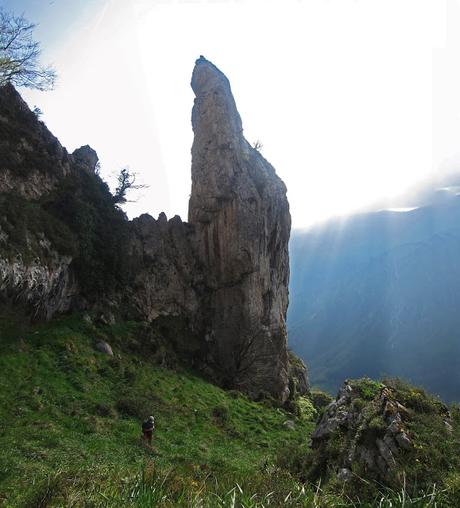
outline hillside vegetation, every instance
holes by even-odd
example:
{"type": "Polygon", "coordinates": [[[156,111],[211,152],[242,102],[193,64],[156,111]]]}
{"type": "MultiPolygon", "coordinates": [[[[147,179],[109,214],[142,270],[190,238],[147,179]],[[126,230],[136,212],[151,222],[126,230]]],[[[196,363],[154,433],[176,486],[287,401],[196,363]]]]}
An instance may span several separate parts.
{"type": "MultiPolygon", "coordinates": [[[[304,506],[401,506],[410,498],[416,506],[431,506],[442,501],[444,506],[456,506],[460,495],[460,479],[452,458],[459,450],[458,416],[454,415],[455,430],[444,447],[433,446],[432,414],[426,407],[412,423],[411,432],[420,439],[407,462],[423,481],[418,485],[394,485],[390,490],[371,480],[357,477],[347,486],[337,480],[334,471],[337,454],[333,439],[327,453],[309,449],[309,440],[316,420],[328,398],[319,393],[312,394],[316,410],[308,398],[297,400],[294,414],[288,413],[270,401],[254,402],[234,391],[223,391],[180,366],[164,343],[145,340],[147,324],[130,322],[111,326],[94,325],[78,316],[65,317],[46,324],[30,326],[16,313],[3,309],[1,317],[0,370],[0,505],[10,507],[39,507],[192,506],[225,507],[304,506]],[[156,417],[153,451],[143,446],[140,437],[140,422],[150,413],[156,417]],[[115,356],[103,355],[94,347],[99,340],[109,341],[115,356]],[[451,453],[443,454],[449,445],[451,453]]],[[[405,389],[404,396],[422,397],[405,389]]],[[[421,403],[430,404],[431,398],[421,398],[421,403]]],[[[337,442],[338,450],[343,450],[344,442],[337,442]]]]}
{"type": "Polygon", "coordinates": [[[311,405],[303,404],[303,414],[295,418],[295,427],[292,431],[283,424],[293,416],[266,403],[256,403],[235,392],[226,392],[177,366],[173,369],[158,365],[164,358],[164,351],[156,351],[140,343],[143,325],[134,323],[97,328],[75,316],[34,327],[25,326],[14,314],[3,314],[0,349],[0,501],[9,506],[108,506],[139,505],[143,499],[148,507],[150,498],[166,495],[176,503],[190,506],[194,497],[204,496],[209,488],[223,496],[239,483],[242,489],[267,494],[277,486],[273,499],[295,487],[295,481],[286,471],[272,474],[277,453],[287,447],[306,449],[315,411],[311,405]],[[140,422],[150,414],[155,414],[157,427],[154,437],[154,453],[141,445],[140,422]],[[98,339],[108,340],[115,351],[113,357],[98,352],[94,346],[98,339]]]}

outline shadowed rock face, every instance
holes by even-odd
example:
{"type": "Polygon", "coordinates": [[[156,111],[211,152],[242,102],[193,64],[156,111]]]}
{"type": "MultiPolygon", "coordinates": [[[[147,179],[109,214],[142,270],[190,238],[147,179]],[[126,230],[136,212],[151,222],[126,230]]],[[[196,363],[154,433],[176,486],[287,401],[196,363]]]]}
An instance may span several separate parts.
{"type": "Polygon", "coordinates": [[[285,319],[288,302],[288,288],[289,270],[288,243],[291,223],[285,185],[276,174],[274,168],[244,139],[241,119],[238,113],[228,80],[212,63],[201,57],[196,63],[191,84],[196,97],[192,115],[192,123],[195,137],[192,149],[192,189],[189,207],[189,220],[196,228],[198,255],[205,268],[208,297],[204,305],[206,336],[214,361],[220,368],[223,383],[228,383],[254,396],[267,392],[284,401],[288,396],[287,379],[287,339],[285,319]]]}
{"type": "Polygon", "coordinates": [[[62,146],[58,140],[37,117],[29,108],[27,104],[15,89],[11,83],[0,87],[0,193],[7,192],[13,192],[29,199],[37,199],[55,188],[60,179],[69,174],[71,170],[72,158],[62,146]]]}
{"type": "MultiPolygon", "coordinates": [[[[210,62],[200,57],[193,72],[192,85],[196,95],[192,121],[195,137],[192,152],[192,189],[189,214],[190,223],[184,223],[177,216],[169,221],[163,213],[156,221],[146,214],[132,221],[117,221],[118,235],[123,235],[123,284],[96,295],[86,294],[75,268],[80,255],[80,233],[72,221],[61,223],[61,207],[57,216],[52,206],[70,183],[89,196],[88,209],[98,214],[91,192],[101,185],[97,172],[97,153],[86,145],[69,154],[30,110],[12,86],[0,87],[0,208],[0,215],[0,304],[21,301],[36,319],[50,319],[54,314],[74,308],[105,312],[107,307],[124,317],[156,323],[164,334],[168,333],[180,353],[217,383],[242,390],[254,398],[266,393],[284,402],[289,395],[288,376],[291,372],[291,386],[301,393],[308,388],[304,368],[289,368],[285,319],[288,301],[290,215],[285,186],[272,167],[243,137],[241,123],[227,78],[210,62]],[[43,223],[24,219],[24,228],[11,238],[15,202],[34,202],[39,213],[53,214],[55,222],[77,246],[67,255],[55,245],[56,235],[48,237],[43,223]]],[[[102,195],[110,202],[110,193],[106,190],[102,195]]]]}
{"type": "Polygon", "coordinates": [[[200,304],[200,297],[197,290],[199,286],[202,275],[195,256],[194,237],[193,227],[181,221],[180,217],[176,216],[168,221],[165,214],[161,213],[157,221],[145,213],[132,221],[131,248],[130,256],[136,267],[133,274],[133,278],[125,295],[125,306],[135,310],[135,317],[151,322],[160,316],[179,316],[187,318],[193,328],[199,312],[200,304]]]}

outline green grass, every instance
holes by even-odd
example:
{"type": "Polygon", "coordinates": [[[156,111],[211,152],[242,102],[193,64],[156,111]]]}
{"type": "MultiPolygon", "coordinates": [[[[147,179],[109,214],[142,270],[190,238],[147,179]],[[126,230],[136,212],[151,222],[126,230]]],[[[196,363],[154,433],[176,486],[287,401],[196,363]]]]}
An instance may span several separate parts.
{"type": "Polygon", "coordinates": [[[59,502],[66,504],[56,484],[65,484],[65,497],[77,496],[84,492],[120,490],[124,482],[134,482],[142,470],[149,467],[200,486],[204,479],[217,478],[222,487],[230,489],[239,481],[264,475],[266,469],[281,449],[306,443],[314,422],[304,417],[296,418],[295,430],[286,429],[283,423],[293,417],[280,409],[270,408],[234,392],[228,393],[185,370],[168,370],[152,363],[153,353],[145,346],[142,355],[130,352],[139,330],[140,324],[130,323],[106,329],[98,329],[76,317],[70,317],[39,326],[29,327],[13,322],[13,317],[3,315],[0,349],[0,498],[9,506],[28,505],[38,489],[42,493],[50,481],[56,488],[50,490],[59,502]],[[154,446],[158,453],[153,454],[140,445],[140,422],[150,414],[155,414],[157,427],[154,437],[154,446]],[[96,351],[93,345],[100,338],[110,341],[115,353],[113,358],[96,351]]]}
{"type": "MultiPolygon", "coordinates": [[[[418,412],[410,430],[417,439],[418,446],[406,464],[408,483],[393,490],[372,483],[365,478],[355,478],[353,492],[334,480],[326,484],[321,480],[313,484],[306,483],[306,466],[313,455],[308,444],[315,417],[329,400],[324,394],[315,393],[311,400],[297,400],[295,415],[262,403],[255,403],[235,391],[224,391],[183,368],[167,369],[157,364],[165,358],[158,341],[149,342],[144,323],[124,323],[109,327],[94,327],[75,315],[32,327],[14,311],[0,311],[0,506],[36,508],[53,507],[187,507],[206,508],[223,507],[260,508],[273,506],[300,507],[339,507],[458,506],[460,502],[460,476],[456,462],[451,459],[456,450],[437,416],[442,405],[421,391],[399,382],[395,388],[409,409],[418,412]],[[153,453],[140,443],[140,422],[151,413],[157,418],[153,453]],[[103,338],[113,346],[114,358],[96,352],[95,343],[103,338]],[[446,442],[432,446],[434,432],[446,442]],[[431,486],[414,489],[414,481],[426,485],[431,474],[431,486]],[[284,424],[288,419],[295,421],[295,430],[289,430],[284,424]]],[[[362,396],[367,398],[380,390],[380,384],[366,379],[361,382],[362,396]]],[[[453,407],[452,418],[456,425],[460,420],[460,409],[453,407]]]]}
{"type": "Polygon", "coordinates": [[[384,384],[366,377],[355,381],[355,386],[361,392],[361,397],[365,400],[371,400],[375,398],[380,391],[384,388],[384,384]]]}

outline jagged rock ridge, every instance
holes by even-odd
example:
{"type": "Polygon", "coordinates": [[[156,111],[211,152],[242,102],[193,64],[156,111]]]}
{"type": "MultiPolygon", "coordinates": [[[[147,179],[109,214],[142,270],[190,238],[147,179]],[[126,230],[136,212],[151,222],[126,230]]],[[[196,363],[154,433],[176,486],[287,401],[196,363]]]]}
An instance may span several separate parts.
{"type": "MultiPolygon", "coordinates": [[[[55,313],[75,308],[114,313],[124,317],[154,322],[158,319],[178,320],[186,330],[179,348],[200,356],[193,364],[201,367],[220,384],[240,389],[254,397],[269,394],[284,402],[288,397],[289,372],[285,318],[288,302],[290,216],[285,187],[270,164],[243,138],[241,122],[227,78],[210,62],[200,57],[192,75],[192,87],[196,95],[192,118],[195,137],[192,149],[192,187],[188,224],[175,217],[168,221],[164,213],[156,220],[147,214],[128,222],[120,210],[110,211],[112,196],[96,173],[97,153],[87,145],[69,155],[10,85],[0,89],[0,126],[2,130],[0,178],[0,301],[24,304],[36,319],[49,319],[55,313]],[[107,259],[116,277],[109,276],[111,285],[96,294],[91,293],[93,279],[105,280],[108,268],[97,259],[92,273],[81,259],[93,248],[103,256],[97,229],[106,220],[113,221],[113,234],[119,235],[111,248],[121,248],[118,256],[107,259]],[[85,215],[80,218],[79,230],[73,230],[75,209],[64,225],[59,222],[75,191],[86,209],[106,214],[94,219],[85,215]],[[13,214],[28,207],[32,207],[21,225],[21,235],[15,234],[13,214]],[[68,250],[61,238],[65,233],[78,247],[68,250]],[[48,218],[58,225],[56,230],[45,231],[48,218]],[[93,228],[92,237],[87,237],[85,221],[93,228]]],[[[296,371],[300,391],[306,390],[306,377],[296,371]]]]}
{"type": "Polygon", "coordinates": [[[169,220],[162,212],[157,220],[145,213],[131,222],[132,229],[130,250],[130,256],[134,261],[136,268],[133,273],[131,285],[125,299],[125,305],[130,305],[140,319],[152,321],[161,316],[186,316],[189,320],[191,325],[197,321],[200,310],[201,293],[199,289],[203,278],[201,267],[196,258],[194,227],[182,221],[178,215],[169,220]]]}

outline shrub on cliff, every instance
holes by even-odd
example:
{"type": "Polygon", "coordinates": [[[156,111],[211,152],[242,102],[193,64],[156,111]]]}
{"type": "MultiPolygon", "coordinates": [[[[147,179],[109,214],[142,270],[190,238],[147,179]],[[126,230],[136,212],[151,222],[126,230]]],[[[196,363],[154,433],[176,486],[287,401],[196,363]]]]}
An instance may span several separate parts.
{"type": "Polygon", "coordinates": [[[328,393],[317,389],[312,389],[310,395],[310,399],[314,407],[319,415],[322,415],[326,407],[334,400],[332,396],[328,393]]]}
{"type": "Polygon", "coordinates": [[[77,245],[77,253],[72,264],[85,297],[95,297],[122,288],[127,281],[129,273],[129,267],[127,251],[129,228],[129,224],[125,213],[113,205],[113,197],[106,183],[97,176],[83,170],[64,179],[55,190],[45,198],[43,205],[48,212],[65,224],[76,237],[77,245]]]}
{"type": "Polygon", "coordinates": [[[61,254],[73,256],[77,255],[78,249],[75,236],[67,225],[41,207],[38,203],[27,200],[15,194],[0,194],[0,229],[6,237],[2,245],[2,255],[13,259],[19,252],[23,260],[34,259],[45,251],[40,244],[44,237],[51,242],[52,247],[61,254]]]}
{"type": "Polygon", "coordinates": [[[127,194],[133,190],[137,190],[146,188],[148,186],[144,184],[136,184],[137,174],[129,170],[130,169],[126,167],[121,169],[117,177],[117,186],[114,194],[112,199],[115,204],[119,205],[128,202],[127,194]]]}

